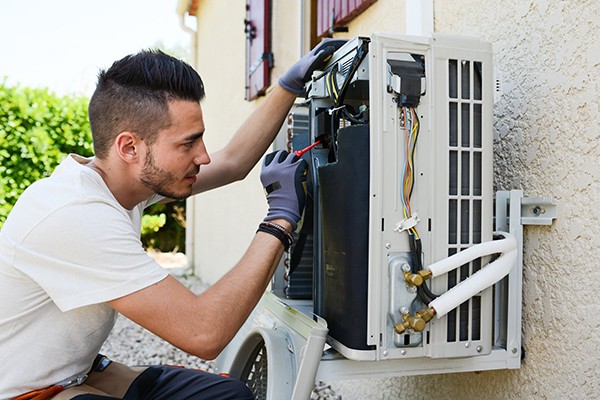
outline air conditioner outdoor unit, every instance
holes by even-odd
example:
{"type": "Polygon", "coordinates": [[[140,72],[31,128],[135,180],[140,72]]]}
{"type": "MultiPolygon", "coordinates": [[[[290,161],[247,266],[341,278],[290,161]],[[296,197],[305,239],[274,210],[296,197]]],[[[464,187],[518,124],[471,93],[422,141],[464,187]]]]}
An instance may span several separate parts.
{"type": "Polygon", "coordinates": [[[306,398],[315,379],[424,374],[520,367],[521,354],[522,223],[550,224],[556,215],[550,198],[523,198],[521,190],[493,193],[493,112],[494,86],[491,44],[469,37],[434,34],[428,37],[375,34],[350,40],[334,54],[322,71],[316,71],[307,85],[307,98],[294,109],[288,121],[286,145],[291,152],[319,143],[301,156],[309,163],[307,208],[295,245],[276,273],[271,293],[266,293],[254,312],[218,363],[218,369],[267,389],[273,398],[306,398]],[[548,211],[543,218],[529,211],[545,207],[548,211]],[[285,378],[274,376],[290,369],[285,378]]]}
{"type": "Polygon", "coordinates": [[[413,316],[441,294],[473,274],[489,261],[489,257],[480,257],[418,286],[408,285],[405,276],[419,280],[414,274],[425,267],[474,245],[493,240],[492,141],[493,74],[491,45],[472,38],[437,36],[429,38],[403,38],[382,35],[369,38],[356,38],[337,51],[325,70],[316,72],[310,84],[305,112],[309,128],[292,128],[292,146],[297,149],[319,140],[320,144],[305,155],[311,167],[309,220],[303,234],[312,246],[296,249],[291,268],[311,260],[313,285],[310,293],[296,293],[295,270],[290,275],[288,296],[313,297],[315,313],[327,320],[331,345],[346,357],[359,360],[417,357],[461,357],[487,354],[491,351],[493,293],[490,288],[470,298],[440,319],[434,318],[425,330],[413,316]]]}

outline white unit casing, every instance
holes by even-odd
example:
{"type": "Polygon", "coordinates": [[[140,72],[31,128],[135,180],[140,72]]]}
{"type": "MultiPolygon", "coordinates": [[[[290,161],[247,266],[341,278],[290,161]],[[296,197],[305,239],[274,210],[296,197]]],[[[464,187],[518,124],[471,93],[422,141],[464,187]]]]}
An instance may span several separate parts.
{"type": "MultiPolygon", "coordinates": [[[[416,147],[414,188],[411,200],[412,210],[420,218],[416,226],[423,244],[423,265],[429,265],[475,244],[492,240],[493,204],[493,142],[493,74],[491,45],[476,39],[435,35],[430,38],[404,40],[388,36],[374,36],[370,44],[371,176],[369,283],[368,336],[372,344],[379,345],[377,358],[418,357],[463,357],[490,353],[492,341],[492,288],[487,289],[441,319],[434,319],[423,333],[421,345],[412,346],[410,338],[396,339],[389,315],[398,312],[388,308],[406,306],[413,312],[411,304],[395,304],[390,298],[397,274],[389,262],[393,256],[410,251],[407,231],[398,232],[394,227],[404,219],[399,198],[402,192],[401,173],[407,151],[398,105],[393,101],[395,93],[387,93],[388,61],[404,57],[407,53],[421,55],[425,62],[424,92],[416,109],[421,125],[416,147]],[[394,342],[409,343],[405,346],[396,346],[394,342]]],[[[434,293],[442,293],[480,268],[483,260],[478,260],[448,274],[434,279],[431,286],[434,293]]],[[[406,284],[396,282],[395,290],[407,290],[406,284]]]]}
{"type": "MultiPolygon", "coordinates": [[[[368,108],[368,157],[355,159],[357,163],[368,159],[368,208],[361,211],[368,214],[368,255],[365,264],[353,268],[367,270],[367,282],[357,282],[355,287],[348,287],[349,283],[327,285],[328,280],[349,280],[335,275],[354,273],[337,267],[336,262],[344,263],[343,257],[327,257],[327,241],[335,229],[348,230],[353,226],[328,227],[315,234],[316,273],[325,284],[315,291],[315,312],[329,321],[331,345],[347,358],[361,360],[418,357],[462,357],[489,354],[492,341],[492,290],[488,289],[438,320],[434,319],[422,333],[409,330],[399,336],[393,327],[407,310],[412,313],[426,305],[404,281],[402,265],[412,263],[408,227],[418,232],[422,246],[421,259],[423,267],[476,244],[492,240],[493,205],[492,146],[493,71],[491,45],[477,39],[437,35],[425,38],[376,34],[368,38],[356,38],[337,51],[324,72],[316,73],[309,87],[310,142],[325,136],[331,120],[317,116],[337,106],[330,93],[341,90],[347,78],[351,80],[344,94],[355,109],[368,108]],[[333,304],[338,294],[341,303],[352,292],[357,293],[366,290],[366,315],[357,315],[355,319],[342,316],[337,330],[335,315],[354,313],[333,304]],[[413,177],[409,216],[403,203],[406,173],[405,167],[410,157],[413,177]],[[354,331],[364,328],[366,346],[354,346],[356,336],[346,340],[347,329],[354,331]],[[418,123],[418,137],[407,132],[406,127],[410,119],[418,123]],[[368,48],[368,52],[354,71],[349,71],[358,54],[368,48]],[[326,298],[325,306],[318,306],[320,297],[326,298]],[[327,71],[337,71],[334,80],[327,71]],[[339,293],[331,293],[330,287],[336,287],[339,293]],[[403,100],[415,107],[402,106],[403,100]],[[411,94],[402,93],[407,86],[411,94]]],[[[318,178],[324,168],[345,162],[343,153],[325,156],[316,148],[309,159],[315,170],[316,225],[326,224],[327,205],[343,183],[340,176],[330,189],[318,178]]],[[[486,261],[479,259],[430,282],[432,291],[442,293],[481,268],[486,261]]],[[[333,123],[340,133],[333,132],[333,142],[340,146],[343,127],[359,125],[342,116],[333,123]]],[[[339,204],[355,201],[351,193],[341,188],[339,204]]],[[[346,250],[335,248],[338,253],[346,250]]]]}

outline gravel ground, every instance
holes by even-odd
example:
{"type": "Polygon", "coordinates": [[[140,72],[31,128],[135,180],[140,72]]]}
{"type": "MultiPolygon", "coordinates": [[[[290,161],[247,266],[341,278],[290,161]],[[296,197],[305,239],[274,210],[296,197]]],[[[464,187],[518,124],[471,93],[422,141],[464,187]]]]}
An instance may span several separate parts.
{"type": "MultiPolygon", "coordinates": [[[[131,365],[149,365],[168,364],[201,369],[211,372],[215,371],[213,361],[206,361],[182,351],[121,315],[119,315],[115,326],[102,348],[101,353],[116,361],[131,365]]],[[[163,266],[170,268],[171,273],[195,293],[200,293],[208,287],[198,278],[193,275],[179,262],[175,262],[173,257],[166,257],[162,255],[154,255],[163,266]]],[[[337,395],[328,383],[318,382],[311,396],[311,400],[342,400],[341,396],[337,395]]]]}

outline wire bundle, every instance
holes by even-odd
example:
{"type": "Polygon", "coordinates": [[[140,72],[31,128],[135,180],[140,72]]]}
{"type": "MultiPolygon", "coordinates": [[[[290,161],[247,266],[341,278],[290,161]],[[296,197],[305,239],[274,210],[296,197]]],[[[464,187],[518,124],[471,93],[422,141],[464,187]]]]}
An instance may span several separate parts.
{"type": "MultiPolygon", "coordinates": [[[[420,125],[417,113],[415,107],[402,107],[401,111],[404,124],[405,142],[404,166],[402,172],[402,196],[401,196],[403,215],[406,221],[414,217],[413,216],[410,203],[415,181],[415,170],[414,161],[416,150],[416,145],[420,130],[420,125]]],[[[414,273],[423,269],[421,256],[422,252],[422,243],[416,225],[408,228],[409,242],[412,261],[412,272],[414,273]]],[[[426,305],[439,296],[431,292],[425,281],[417,289],[417,293],[422,302],[426,305]]]]}
{"type": "MultiPolygon", "coordinates": [[[[405,161],[402,175],[403,189],[402,202],[404,219],[409,220],[412,216],[410,201],[414,185],[414,159],[417,141],[420,129],[418,117],[414,107],[402,107],[401,111],[403,115],[405,131],[405,161]]],[[[409,229],[410,234],[415,236],[418,240],[419,236],[414,226],[409,229]]]]}

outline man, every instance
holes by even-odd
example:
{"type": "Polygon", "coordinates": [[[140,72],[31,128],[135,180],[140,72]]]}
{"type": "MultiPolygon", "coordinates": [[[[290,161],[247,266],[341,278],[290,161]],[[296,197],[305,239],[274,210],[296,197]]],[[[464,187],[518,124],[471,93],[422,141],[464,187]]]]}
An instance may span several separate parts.
{"type": "Polygon", "coordinates": [[[35,183],[23,193],[0,232],[0,399],[14,398],[93,399],[244,399],[253,397],[244,384],[229,378],[173,367],[130,368],[97,355],[120,313],[183,350],[207,360],[216,357],[236,333],[262,295],[302,213],[304,195],[298,184],[307,164],[284,151],[266,157],[261,176],[270,209],[244,256],[225,277],[198,297],[161,268],[143,251],[139,237],[142,209],[153,202],[184,198],[244,178],[268,148],[297,96],[304,91],[304,82],[342,42],[323,42],[286,72],[253,115],[249,117],[225,148],[209,156],[202,140],[205,130],[200,102],[205,95],[201,79],[190,66],[160,52],[146,51],[123,58],[99,74],[98,85],[88,107],[96,157],[90,159],[70,154],[50,177],[35,183]]]}

